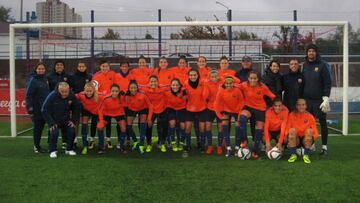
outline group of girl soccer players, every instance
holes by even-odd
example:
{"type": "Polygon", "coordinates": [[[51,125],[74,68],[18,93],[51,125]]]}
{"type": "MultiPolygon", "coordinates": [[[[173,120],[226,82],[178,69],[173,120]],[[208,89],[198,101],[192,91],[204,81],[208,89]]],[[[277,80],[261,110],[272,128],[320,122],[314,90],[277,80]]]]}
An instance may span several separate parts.
{"type": "Polygon", "coordinates": [[[187,157],[192,147],[191,140],[192,131],[196,134],[197,149],[208,155],[214,153],[227,156],[237,155],[239,150],[250,149],[252,158],[257,160],[263,144],[266,152],[271,150],[271,139],[275,140],[277,148],[282,151],[286,148],[290,153],[289,162],[293,162],[297,159],[296,150],[299,146],[304,148],[303,161],[310,164],[309,153],[311,147],[318,136],[315,119],[311,114],[306,111],[306,100],[296,97],[292,105],[283,105],[282,96],[282,78],[278,77],[280,65],[277,61],[271,61],[263,82],[258,71],[249,70],[245,79],[238,76],[234,70],[229,69],[229,60],[225,57],[221,57],[219,61],[219,68],[208,68],[206,58],[202,56],[197,59],[197,68],[190,68],[186,57],[180,57],[176,67],[169,67],[168,60],[164,57],[160,58],[156,68],[148,68],[146,57],[141,56],[138,61],[138,67],[130,69],[128,61],[121,62],[118,73],[110,69],[110,64],[106,61],[100,62],[99,71],[93,75],[88,74],[84,62],[79,63],[75,74],[71,75],[64,72],[64,62],[58,61],[55,65],[55,77],[46,76],[44,64],[39,64],[35,69],[28,84],[26,98],[28,110],[32,117],[34,125],[34,152],[44,152],[40,145],[40,138],[45,122],[50,123],[42,115],[41,107],[50,91],[57,91],[56,87],[51,88],[47,85],[66,81],[70,85],[71,92],[81,104],[81,117],[76,121],[75,134],[81,134],[83,148],[80,153],[85,154],[96,146],[95,135],[98,134],[98,153],[102,154],[114,147],[111,143],[111,124],[115,121],[116,125],[117,143],[116,147],[123,153],[135,151],[141,154],[150,153],[155,144],[162,153],[170,150],[176,152],[180,151],[183,157],[187,157]],[[252,145],[250,145],[248,138],[248,122],[251,122],[252,145]],[[234,143],[231,142],[230,133],[233,122],[235,135],[234,143]],[[213,132],[217,132],[217,143],[213,144],[213,132]],[[153,137],[153,129],[156,125],[157,137],[153,137]],[[90,137],[88,131],[90,121],[90,137]]]}

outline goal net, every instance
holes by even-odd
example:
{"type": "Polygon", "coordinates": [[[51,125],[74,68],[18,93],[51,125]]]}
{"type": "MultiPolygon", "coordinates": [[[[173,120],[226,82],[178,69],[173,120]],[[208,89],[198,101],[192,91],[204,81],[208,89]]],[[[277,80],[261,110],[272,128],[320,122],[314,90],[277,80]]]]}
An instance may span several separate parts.
{"type": "Polygon", "coordinates": [[[307,44],[314,43],[318,45],[320,55],[331,65],[332,87],[330,99],[332,109],[328,117],[332,133],[346,135],[353,132],[348,128],[349,116],[355,115],[360,112],[359,106],[359,84],[353,75],[359,71],[355,68],[359,63],[359,58],[349,55],[348,28],[347,22],[339,21],[207,21],[197,21],[193,18],[183,22],[110,22],[88,23],[12,24],[10,28],[9,45],[10,49],[9,56],[10,60],[1,60],[5,67],[9,64],[10,70],[4,70],[4,76],[0,81],[4,84],[3,89],[8,98],[1,102],[3,110],[4,123],[11,127],[11,135],[15,136],[32,126],[31,121],[27,115],[24,99],[27,78],[39,61],[44,62],[48,72],[53,71],[55,61],[60,59],[65,62],[65,70],[70,73],[74,73],[79,60],[86,62],[89,74],[98,71],[98,61],[105,59],[109,61],[112,69],[118,72],[120,63],[125,59],[129,61],[131,68],[136,67],[139,56],[143,55],[148,59],[149,67],[156,67],[159,57],[164,56],[168,58],[169,67],[177,65],[177,61],[180,55],[185,55],[191,67],[196,67],[196,60],[198,56],[205,56],[209,67],[219,68],[219,60],[221,56],[227,56],[230,60],[230,68],[238,71],[241,67],[241,60],[243,56],[251,56],[253,69],[263,72],[272,59],[278,59],[281,64],[281,71],[284,75],[289,69],[288,64],[291,59],[298,59],[302,65],[304,61],[304,49],[307,44]]]}

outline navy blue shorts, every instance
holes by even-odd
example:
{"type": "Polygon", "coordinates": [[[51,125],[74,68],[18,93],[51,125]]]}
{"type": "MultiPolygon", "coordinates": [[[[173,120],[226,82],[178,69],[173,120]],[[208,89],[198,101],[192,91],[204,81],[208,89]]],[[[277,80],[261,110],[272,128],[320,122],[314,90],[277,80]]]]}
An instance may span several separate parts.
{"type": "Polygon", "coordinates": [[[258,121],[265,122],[265,111],[262,111],[246,106],[242,109],[245,110],[246,110],[250,112],[252,119],[253,117],[255,121],[258,121]]]}
{"type": "Polygon", "coordinates": [[[206,122],[214,122],[216,118],[216,121],[219,122],[221,121],[217,116],[215,112],[215,111],[208,109],[207,110],[207,118],[206,122]]]}
{"type": "Polygon", "coordinates": [[[169,122],[171,120],[175,120],[179,122],[185,122],[186,117],[186,113],[187,113],[186,109],[184,109],[176,110],[171,108],[167,108],[166,111],[169,122]]]}
{"type": "Polygon", "coordinates": [[[190,112],[188,111],[186,112],[185,121],[189,121],[193,122],[196,118],[200,121],[198,122],[206,122],[207,118],[207,111],[205,108],[205,110],[198,112],[190,112]]]}
{"type": "Polygon", "coordinates": [[[116,122],[122,121],[120,120],[125,120],[125,116],[123,115],[121,116],[113,116],[115,117],[111,116],[104,116],[104,120],[108,123],[111,123],[111,119],[113,118],[117,121],[116,122]]]}
{"type": "Polygon", "coordinates": [[[136,117],[136,115],[141,115],[146,114],[147,116],[148,112],[148,109],[144,109],[137,112],[135,111],[129,110],[131,109],[126,108],[126,116],[132,117],[136,117]]]}

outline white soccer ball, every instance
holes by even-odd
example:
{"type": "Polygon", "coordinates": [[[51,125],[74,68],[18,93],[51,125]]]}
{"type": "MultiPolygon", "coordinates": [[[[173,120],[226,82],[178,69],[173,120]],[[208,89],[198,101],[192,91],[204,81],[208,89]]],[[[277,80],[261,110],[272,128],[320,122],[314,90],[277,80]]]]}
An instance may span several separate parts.
{"type": "Polygon", "coordinates": [[[282,157],[282,153],[277,147],[273,147],[270,151],[267,152],[267,155],[270,160],[278,160],[282,157]]]}
{"type": "Polygon", "coordinates": [[[238,151],[238,157],[242,160],[247,160],[251,158],[251,151],[247,148],[240,148],[238,151]]]}
{"type": "Polygon", "coordinates": [[[304,148],[302,147],[296,149],[296,154],[301,157],[302,156],[304,155],[304,148]]]}

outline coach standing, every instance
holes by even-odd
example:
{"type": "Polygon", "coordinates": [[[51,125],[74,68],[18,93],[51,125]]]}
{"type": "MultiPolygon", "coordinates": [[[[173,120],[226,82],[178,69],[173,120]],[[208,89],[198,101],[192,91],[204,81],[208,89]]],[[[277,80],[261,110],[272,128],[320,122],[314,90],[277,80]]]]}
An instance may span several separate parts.
{"type": "Polygon", "coordinates": [[[317,46],[313,44],[309,44],[306,49],[306,55],[305,60],[302,71],[304,79],[304,89],[303,96],[306,100],[308,109],[307,110],[317,118],[318,118],[320,123],[321,129],[322,146],[321,155],[327,155],[327,150],[328,132],[326,118],[327,114],[330,110],[329,98],[331,89],[331,81],[330,68],[328,63],[320,58],[317,46]]]}
{"type": "Polygon", "coordinates": [[[73,151],[73,145],[75,133],[75,124],[78,123],[79,119],[80,104],[74,95],[70,92],[70,88],[67,82],[59,82],[57,89],[51,92],[46,99],[43,105],[41,110],[45,120],[49,126],[50,134],[50,144],[49,149],[51,158],[57,158],[57,141],[59,133],[59,129],[63,130],[66,134],[67,142],[67,147],[65,153],[72,156],[76,155],[75,151],[73,151]]]}
{"type": "Polygon", "coordinates": [[[49,88],[48,83],[45,76],[46,69],[44,64],[40,63],[36,65],[34,72],[30,78],[26,90],[26,107],[28,112],[31,117],[33,124],[33,131],[34,149],[33,147],[35,153],[44,153],[45,151],[41,148],[40,144],[41,136],[45,123],[44,119],[41,112],[41,107],[49,93],[49,88]]]}

